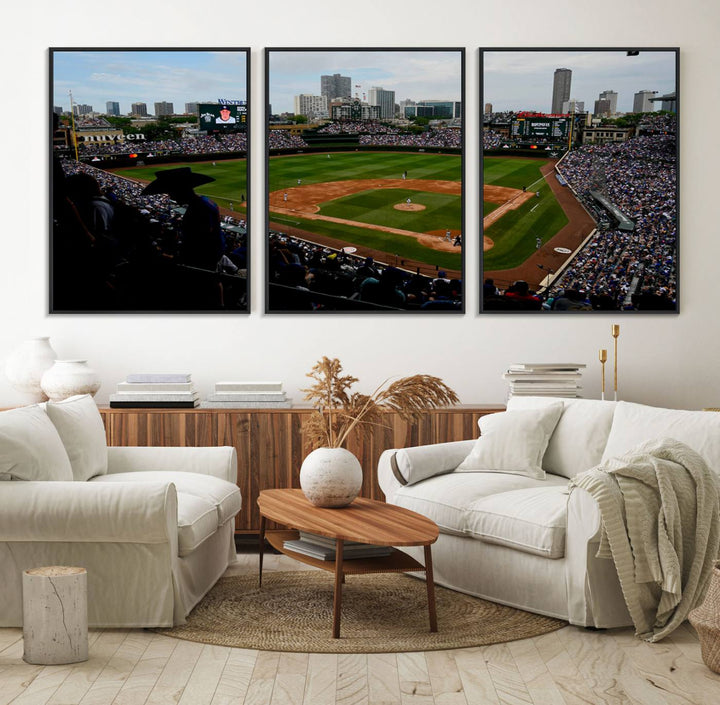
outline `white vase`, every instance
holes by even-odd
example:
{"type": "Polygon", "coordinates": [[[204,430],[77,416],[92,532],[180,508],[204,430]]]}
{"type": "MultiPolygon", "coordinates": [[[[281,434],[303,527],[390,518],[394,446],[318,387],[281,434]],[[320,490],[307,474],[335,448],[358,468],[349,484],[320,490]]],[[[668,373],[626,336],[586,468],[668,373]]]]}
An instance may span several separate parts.
{"type": "Polygon", "coordinates": [[[342,507],[351,503],[358,494],[361,488],[363,478],[361,465],[357,458],[349,451],[343,448],[318,448],[310,453],[303,462],[300,471],[300,485],[305,495],[311,504],[320,507],[342,507]]]}
{"type": "Polygon", "coordinates": [[[43,374],[41,381],[42,389],[51,401],[59,401],[75,395],[88,394],[94,396],[102,384],[95,370],[89,367],[86,360],[56,360],[53,366],[43,374]]]}
{"type": "Polygon", "coordinates": [[[33,402],[47,401],[47,397],[41,387],[41,378],[46,371],[52,367],[57,355],[51,346],[48,337],[35,337],[25,341],[7,358],[5,366],[5,373],[13,388],[22,393],[30,396],[33,402]]]}

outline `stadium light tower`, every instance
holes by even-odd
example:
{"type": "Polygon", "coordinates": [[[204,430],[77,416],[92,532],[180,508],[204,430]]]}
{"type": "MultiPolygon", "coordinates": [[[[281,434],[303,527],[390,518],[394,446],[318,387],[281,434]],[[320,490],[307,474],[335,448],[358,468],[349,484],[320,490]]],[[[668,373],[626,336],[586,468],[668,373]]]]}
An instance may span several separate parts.
{"type": "Polygon", "coordinates": [[[71,131],[73,144],[75,153],[75,157],[76,161],[79,161],[76,130],[75,128],[74,113],[74,106],[72,92],[70,89],[69,93],[70,101],[71,131]]]}

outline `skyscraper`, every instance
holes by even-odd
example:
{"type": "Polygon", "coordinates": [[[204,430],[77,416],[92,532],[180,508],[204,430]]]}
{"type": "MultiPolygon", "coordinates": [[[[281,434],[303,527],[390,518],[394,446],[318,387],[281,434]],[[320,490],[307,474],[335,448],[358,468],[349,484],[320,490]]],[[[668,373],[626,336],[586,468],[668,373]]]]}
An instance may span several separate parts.
{"type": "Polygon", "coordinates": [[[633,113],[653,112],[655,109],[651,99],[658,91],[642,90],[634,94],[633,107],[633,113]]]}
{"type": "Polygon", "coordinates": [[[321,75],[321,95],[326,97],[329,101],[335,98],[352,98],[351,82],[351,77],[344,77],[337,73],[332,75],[321,75]]]}
{"type": "Polygon", "coordinates": [[[169,116],[174,114],[174,106],[172,102],[163,101],[159,102],[154,102],[154,113],[156,117],[165,116],[169,116]]]}
{"type": "Polygon", "coordinates": [[[106,114],[110,116],[120,116],[120,111],[119,102],[113,101],[106,101],[106,114]]]}
{"type": "Polygon", "coordinates": [[[304,115],[310,120],[324,119],[328,117],[328,100],[326,96],[319,96],[307,94],[294,95],[294,111],[296,115],[304,115]]]}
{"type": "Polygon", "coordinates": [[[568,101],[570,98],[572,74],[572,70],[565,68],[557,68],[554,73],[551,112],[553,114],[561,114],[563,102],[568,101]]]}
{"type": "Polygon", "coordinates": [[[599,93],[599,100],[601,101],[605,100],[609,101],[610,108],[609,111],[609,115],[615,115],[617,112],[617,104],[618,96],[617,92],[611,90],[607,90],[599,93]]]}
{"type": "Polygon", "coordinates": [[[394,118],[395,108],[395,92],[384,89],[380,87],[372,87],[368,92],[368,101],[369,105],[380,106],[380,119],[390,119],[394,118]]]}
{"type": "Polygon", "coordinates": [[[137,102],[131,104],[131,114],[141,117],[148,117],[147,104],[143,102],[137,102]]]}

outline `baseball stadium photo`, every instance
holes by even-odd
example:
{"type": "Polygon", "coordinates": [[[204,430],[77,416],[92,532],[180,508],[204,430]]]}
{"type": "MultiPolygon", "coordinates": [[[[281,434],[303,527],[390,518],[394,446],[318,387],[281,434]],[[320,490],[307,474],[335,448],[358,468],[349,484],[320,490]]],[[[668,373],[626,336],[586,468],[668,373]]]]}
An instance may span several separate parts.
{"type": "Polygon", "coordinates": [[[481,310],[502,312],[533,311],[678,312],[677,283],[678,49],[497,50],[482,51],[482,131],[483,217],[481,310]]]}
{"type": "Polygon", "coordinates": [[[247,280],[248,270],[248,50],[87,50],[51,49],[52,145],[50,311],[57,312],[249,312],[247,280]]]}
{"type": "Polygon", "coordinates": [[[376,311],[391,312],[463,311],[463,50],[384,50],[380,51],[267,49],[266,74],[269,108],[267,130],[267,203],[268,211],[266,312],[376,311]]]}

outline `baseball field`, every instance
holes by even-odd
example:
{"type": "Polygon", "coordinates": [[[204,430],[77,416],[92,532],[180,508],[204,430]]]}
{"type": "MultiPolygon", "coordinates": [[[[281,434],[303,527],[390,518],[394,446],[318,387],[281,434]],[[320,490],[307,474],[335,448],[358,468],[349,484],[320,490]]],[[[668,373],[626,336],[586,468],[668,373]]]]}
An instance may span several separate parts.
{"type": "Polygon", "coordinates": [[[268,178],[271,229],[286,231],[336,247],[353,246],[386,262],[404,261],[407,266],[422,264],[454,271],[460,276],[462,265],[462,247],[454,244],[455,237],[462,233],[462,161],[460,155],[382,152],[324,152],[270,158],[268,178]]]}

